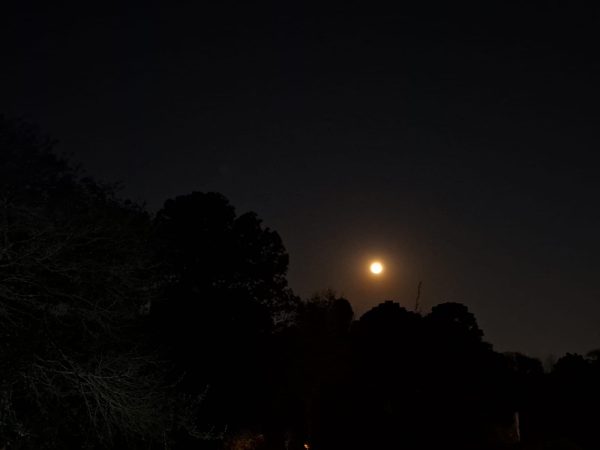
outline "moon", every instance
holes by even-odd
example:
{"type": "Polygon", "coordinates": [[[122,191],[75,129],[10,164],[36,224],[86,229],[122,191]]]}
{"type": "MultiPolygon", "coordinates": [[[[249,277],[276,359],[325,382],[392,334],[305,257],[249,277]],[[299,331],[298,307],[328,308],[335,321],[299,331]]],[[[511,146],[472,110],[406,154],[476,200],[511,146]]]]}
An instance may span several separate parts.
{"type": "Polygon", "coordinates": [[[371,273],[375,275],[379,275],[383,272],[384,268],[381,262],[377,261],[375,261],[371,263],[369,269],[371,273]]]}

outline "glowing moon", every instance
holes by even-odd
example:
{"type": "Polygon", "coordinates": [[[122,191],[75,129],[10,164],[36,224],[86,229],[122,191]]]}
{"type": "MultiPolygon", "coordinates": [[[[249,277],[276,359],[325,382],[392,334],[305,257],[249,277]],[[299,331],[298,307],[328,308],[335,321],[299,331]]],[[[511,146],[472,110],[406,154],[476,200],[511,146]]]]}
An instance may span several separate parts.
{"type": "Polygon", "coordinates": [[[383,271],[383,266],[380,262],[374,261],[376,262],[372,262],[369,268],[371,273],[375,275],[380,275],[383,271]]]}

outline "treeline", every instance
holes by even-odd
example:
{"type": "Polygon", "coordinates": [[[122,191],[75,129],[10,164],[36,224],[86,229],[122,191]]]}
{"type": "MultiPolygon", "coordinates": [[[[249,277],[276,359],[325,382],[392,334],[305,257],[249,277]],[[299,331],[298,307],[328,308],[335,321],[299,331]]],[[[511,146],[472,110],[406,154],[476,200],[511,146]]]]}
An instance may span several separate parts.
{"type": "Polygon", "coordinates": [[[565,448],[600,449],[595,425],[600,421],[600,353],[564,356],[546,373],[539,361],[520,354],[499,354],[486,342],[473,314],[460,303],[441,303],[426,314],[412,312],[391,301],[381,303],[356,320],[349,302],[328,291],[302,301],[287,286],[288,255],[277,233],[263,226],[254,213],[238,214],[221,194],[197,192],[168,200],[158,214],[149,214],[143,206],[120,199],[115,188],[84,176],[78,167],[54,153],[54,145],[25,123],[0,117],[0,449],[204,449],[432,449],[565,448]]]}

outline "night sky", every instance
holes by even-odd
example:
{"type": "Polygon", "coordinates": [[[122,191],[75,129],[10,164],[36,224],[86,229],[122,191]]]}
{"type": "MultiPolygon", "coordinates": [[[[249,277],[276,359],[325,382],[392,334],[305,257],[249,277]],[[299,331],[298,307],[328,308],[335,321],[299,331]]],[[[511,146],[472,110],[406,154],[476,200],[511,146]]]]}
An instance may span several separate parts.
{"type": "Polygon", "coordinates": [[[124,195],[146,202],[153,212],[168,198],[196,190],[223,192],[240,211],[255,210],[268,226],[280,232],[291,258],[289,280],[294,290],[304,297],[329,286],[350,299],[358,315],[382,300],[393,299],[412,309],[419,281],[423,282],[421,301],[425,310],[442,301],[464,302],[475,314],[488,339],[498,351],[517,350],[542,358],[567,352],[586,352],[600,346],[600,225],[598,161],[600,113],[599,14],[594,10],[556,5],[528,6],[521,2],[481,2],[486,6],[440,8],[433,3],[393,10],[350,1],[341,6],[303,6],[292,2],[250,3],[219,2],[218,8],[198,1],[186,4],[147,2],[114,9],[103,2],[61,6],[54,3],[3,5],[0,20],[2,55],[0,112],[32,121],[60,140],[59,150],[73,155],[97,179],[124,182],[124,195]],[[369,261],[377,256],[387,264],[385,276],[376,281],[366,273],[369,261]]]}

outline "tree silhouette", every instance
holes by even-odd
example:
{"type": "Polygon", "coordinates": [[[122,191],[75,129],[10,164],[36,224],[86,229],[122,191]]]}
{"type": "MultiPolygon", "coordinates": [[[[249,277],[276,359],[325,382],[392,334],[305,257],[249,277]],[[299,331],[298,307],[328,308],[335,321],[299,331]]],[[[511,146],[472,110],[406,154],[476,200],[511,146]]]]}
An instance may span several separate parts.
{"type": "Polygon", "coordinates": [[[464,304],[450,302],[437,305],[432,308],[431,312],[427,317],[428,321],[438,328],[449,334],[454,335],[458,338],[461,334],[466,339],[470,339],[480,342],[484,334],[477,324],[475,317],[464,304]]]}
{"type": "Polygon", "coordinates": [[[39,449],[76,448],[198,448],[200,438],[204,448],[302,449],[307,442],[311,449],[419,449],[458,448],[465,450],[524,448],[600,448],[596,427],[600,419],[600,351],[564,355],[547,374],[538,360],[519,353],[495,353],[472,312],[462,303],[441,303],[427,315],[407,310],[399,302],[384,301],[355,320],[350,302],[329,290],[300,302],[286,284],[288,256],[277,233],[263,226],[255,213],[238,214],[222,194],[196,192],[168,200],[153,220],[141,206],[119,199],[115,188],[84,177],[75,165],[53,153],[54,144],[25,123],[0,118],[0,448],[39,449]]]}
{"type": "Polygon", "coordinates": [[[254,213],[246,213],[237,217],[234,209],[220,193],[194,193],[168,200],[156,216],[155,223],[157,252],[162,263],[161,267],[166,289],[200,297],[206,302],[212,297],[224,297],[241,300],[265,308],[271,315],[271,319],[280,319],[284,313],[292,309],[295,300],[287,286],[286,274],[289,259],[278,234],[270,229],[262,227],[261,222],[254,213]]]}
{"type": "Polygon", "coordinates": [[[549,424],[552,434],[587,449],[599,448],[600,440],[594,426],[600,418],[600,390],[597,382],[598,372],[595,361],[578,354],[567,353],[557,361],[552,369],[546,387],[546,401],[541,412],[547,428],[549,424]]]}
{"type": "Polygon", "coordinates": [[[270,336],[277,324],[294,312],[296,300],[286,282],[288,256],[277,233],[263,226],[255,213],[246,213],[238,216],[225,197],[219,194],[194,192],[168,201],[155,217],[155,248],[160,262],[162,298],[153,304],[151,315],[169,356],[176,364],[174,377],[183,376],[181,388],[190,393],[201,393],[210,385],[204,408],[210,412],[211,420],[231,429],[242,423],[249,426],[263,419],[268,407],[263,397],[269,390],[269,368],[271,364],[270,336]]]}
{"type": "Polygon", "coordinates": [[[53,142],[42,138],[31,126],[0,117],[0,328],[2,364],[0,368],[0,439],[16,448],[59,448],[105,445],[123,438],[162,436],[168,427],[161,416],[164,401],[160,374],[153,359],[138,352],[139,342],[136,337],[141,308],[149,302],[153,294],[148,282],[149,253],[144,250],[149,228],[148,217],[139,206],[118,200],[112,188],[82,177],[75,166],[52,153],[53,142]]]}
{"type": "Polygon", "coordinates": [[[314,295],[306,301],[299,304],[294,324],[285,334],[288,344],[287,371],[284,375],[289,381],[294,398],[293,406],[302,411],[302,416],[295,425],[297,433],[303,435],[315,445],[325,444],[331,436],[339,442],[343,440],[345,424],[344,419],[350,405],[349,385],[351,372],[350,361],[349,332],[353,317],[353,310],[348,300],[338,296],[331,289],[314,295]]]}
{"type": "Polygon", "coordinates": [[[360,431],[354,438],[360,447],[392,448],[399,435],[404,445],[415,446],[419,434],[421,381],[422,319],[420,315],[406,309],[396,302],[386,301],[370,309],[353,324],[352,331],[353,354],[355,383],[360,383],[363,387],[357,396],[355,413],[361,418],[354,423],[355,429],[360,431]]]}

